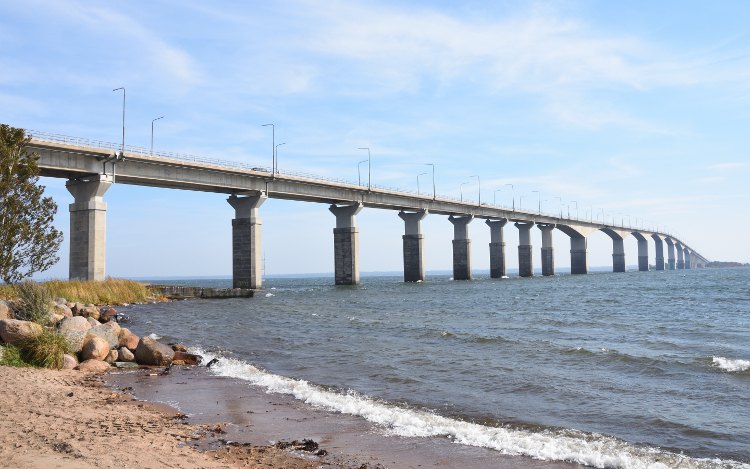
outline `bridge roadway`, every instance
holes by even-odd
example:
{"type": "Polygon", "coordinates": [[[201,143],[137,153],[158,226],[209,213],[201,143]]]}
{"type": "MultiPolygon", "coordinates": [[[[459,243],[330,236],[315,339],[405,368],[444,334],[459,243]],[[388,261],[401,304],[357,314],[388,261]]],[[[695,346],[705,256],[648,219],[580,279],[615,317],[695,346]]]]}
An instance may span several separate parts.
{"type": "Polygon", "coordinates": [[[117,151],[119,145],[29,131],[33,137],[28,147],[40,156],[39,163],[42,176],[68,178],[66,186],[76,200],[70,206],[70,278],[99,280],[105,277],[106,208],[103,196],[113,182],[128,184],[229,194],[228,202],[236,209],[233,224],[233,285],[239,288],[260,288],[262,284],[262,256],[260,207],[267,197],[329,204],[337,222],[334,230],[335,284],[358,284],[359,280],[357,213],[364,207],[397,210],[406,224],[403,239],[405,281],[424,281],[422,220],[428,213],[447,215],[454,226],[453,255],[453,271],[455,280],[471,279],[471,241],[468,234],[468,224],[475,218],[484,219],[491,231],[490,254],[490,269],[492,278],[501,278],[506,274],[503,228],[508,221],[514,222],[519,231],[519,276],[533,276],[533,258],[530,231],[535,224],[542,232],[542,275],[554,275],[554,261],[551,231],[558,228],[571,238],[571,274],[584,274],[588,272],[586,236],[599,229],[613,239],[613,272],[625,272],[623,239],[632,234],[638,241],[639,271],[649,270],[648,239],[654,242],[657,270],[704,267],[707,260],[684,242],[669,234],[656,231],[526,211],[407,192],[281,172],[236,163],[175,154],[152,153],[138,147],[126,147],[124,154],[117,151]],[[665,263],[664,242],[667,247],[667,258],[665,263]]]}

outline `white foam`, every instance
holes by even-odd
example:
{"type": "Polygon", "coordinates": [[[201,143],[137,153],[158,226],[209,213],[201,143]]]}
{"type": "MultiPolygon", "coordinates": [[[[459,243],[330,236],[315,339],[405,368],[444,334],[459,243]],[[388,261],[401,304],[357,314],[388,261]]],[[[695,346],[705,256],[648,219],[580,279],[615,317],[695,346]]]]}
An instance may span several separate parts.
{"type": "Polygon", "coordinates": [[[750,370],[750,360],[733,359],[729,359],[724,357],[718,357],[714,356],[712,359],[713,365],[723,370],[731,372],[742,372],[750,370]]]}
{"type": "MultiPolygon", "coordinates": [[[[676,467],[686,469],[721,468],[750,469],[749,464],[713,459],[696,459],[650,447],[632,445],[612,437],[573,430],[550,430],[532,431],[501,427],[492,427],[444,417],[430,412],[404,408],[364,396],[354,391],[342,393],[325,390],[304,380],[298,380],[268,373],[246,362],[229,358],[222,358],[211,368],[211,372],[224,376],[237,378],[264,388],[269,392],[289,395],[310,405],[332,411],[358,416],[382,427],[390,434],[407,437],[422,437],[441,436],[451,438],[455,443],[493,449],[509,455],[520,455],[542,460],[574,462],[598,468],[649,469],[665,469],[676,467]]],[[[208,362],[213,358],[212,354],[198,351],[208,362]]]]}
{"type": "Polygon", "coordinates": [[[149,338],[153,340],[158,340],[162,338],[162,337],[154,333],[152,333],[148,335],[149,338]]]}
{"type": "Polygon", "coordinates": [[[275,295],[271,293],[267,293],[266,292],[265,297],[274,297],[275,295]]]}

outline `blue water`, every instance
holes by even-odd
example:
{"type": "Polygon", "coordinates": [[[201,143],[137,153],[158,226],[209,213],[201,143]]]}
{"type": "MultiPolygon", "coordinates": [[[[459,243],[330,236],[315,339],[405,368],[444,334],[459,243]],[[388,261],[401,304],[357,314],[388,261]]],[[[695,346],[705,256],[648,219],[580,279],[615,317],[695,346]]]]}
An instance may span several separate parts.
{"type": "MultiPolygon", "coordinates": [[[[568,459],[602,467],[733,467],[735,461],[750,463],[750,268],[655,272],[599,273],[582,276],[563,275],[549,278],[453,281],[446,277],[432,277],[420,284],[404,284],[399,277],[365,277],[360,287],[334,287],[331,278],[267,279],[264,292],[251,299],[189,301],[127,307],[131,330],[179,340],[254,368],[227,367],[216,372],[270,386],[274,376],[308,381],[316,390],[301,392],[288,383],[276,390],[344,412],[354,413],[395,429],[395,434],[444,433],[462,443],[547,459],[568,459]],[[477,425],[453,431],[451,424],[409,421],[423,414],[447,417],[447,422],[469,422],[477,425]],[[363,398],[374,409],[352,411],[346,397],[363,398]],[[564,450],[537,449],[539,434],[549,438],[564,450]],[[407,422],[378,420],[386,409],[397,410],[407,422]],[[495,429],[513,430],[511,437],[497,436],[495,429]]],[[[186,282],[206,286],[230,286],[228,279],[186,282]]]]}

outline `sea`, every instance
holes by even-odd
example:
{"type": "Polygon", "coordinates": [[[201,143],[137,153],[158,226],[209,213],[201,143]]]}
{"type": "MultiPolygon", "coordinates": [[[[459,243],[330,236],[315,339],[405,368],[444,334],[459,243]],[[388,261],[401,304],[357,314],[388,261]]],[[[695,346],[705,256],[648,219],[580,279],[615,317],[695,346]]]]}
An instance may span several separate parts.
{"type": "MultiPolygon", "coordinates": [[[[312,278],[269,278],[254,299],[198,300],[128,306],[129,327],[138,334],[154,333],[164,341],[181,341],[208,358],[220,358],[209,372],[292,397],[310,406],[365,419],[395,438],[437,436],[448,438],[456,445],[473,446],[544,461],[566,461],[599,468],[750,468],[750,268],[731,268],[615,273],[496,279],[480,276],[471,281],[454,281],[447,275],[431,275],[422,283],[404,283],[401,276],[363,276],[360,286],[334,286],[332,276],[312,278]]],[[[159,283],[230,287],[229,279],[166,280],[159,283]]]]}

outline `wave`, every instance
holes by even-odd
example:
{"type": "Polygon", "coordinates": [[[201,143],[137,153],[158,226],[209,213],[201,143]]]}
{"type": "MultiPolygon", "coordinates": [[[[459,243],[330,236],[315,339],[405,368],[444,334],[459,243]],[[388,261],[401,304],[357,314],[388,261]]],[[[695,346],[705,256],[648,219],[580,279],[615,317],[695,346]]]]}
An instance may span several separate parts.
{"type": "Polygon", "coordinates": [[[744,372],[750,370],[750,360],[730,359],[723,357],[712,356],[712,364],[717,367],[725,371],[732,372],[744,372]]]}
{"type": "MultiPolygon", "coordinates": [[[[209,370],[218,375],[240,379],[263,388],[268,392],[289,395],[311,406],[345,414],[358,416],[383,428],[390,434],[406,437],[447,437],[457,444],[493,449],[508,455],[525,456],[540,460],[573,462],[598,468],[629,469],[665,469],[673,467],[688,469],[729,468],[750,469],[750,464],[714,459],[698,459],[652,447],[633,445],[610,436],[567,429],[560,430],[554,429],[529,430],[503,426],[489,426],[441,416],[429,411],[407,408],[372,398],[354,391],[340,392],[312,384],[307,381],[272,374],[241,360],[219,356],[220,361],[209,370]]],[[[217,356],[201,350],[197,350],[208,362],[217,356]]]]}

